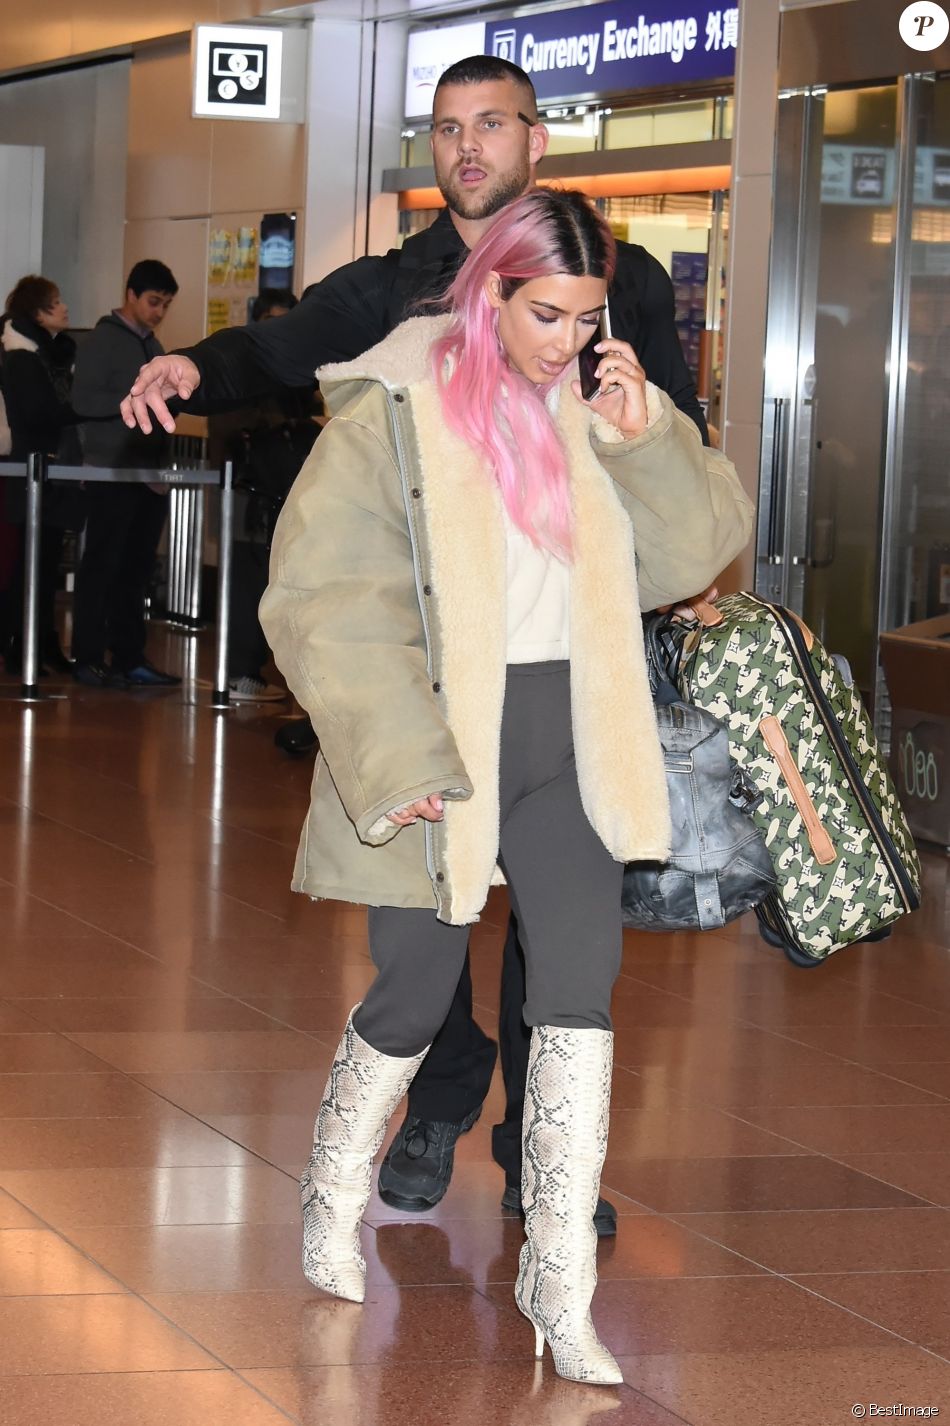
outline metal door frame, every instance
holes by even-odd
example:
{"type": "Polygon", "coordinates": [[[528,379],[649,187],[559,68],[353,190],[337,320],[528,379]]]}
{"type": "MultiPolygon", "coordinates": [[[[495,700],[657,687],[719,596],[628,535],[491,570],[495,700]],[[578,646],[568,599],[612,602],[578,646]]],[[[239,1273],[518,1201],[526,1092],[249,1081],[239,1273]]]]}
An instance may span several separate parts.
{"type": "MultiPolygon", "coordinates": [[[[936,74],[905,75],[898,85],[894,251],[894,279],[890,337],[888,345],[888,381],[881,497],[880,550],[876,634],[907,621],[907,610],[900,611],[894,541],[900,512],[910,323],[911,255],[913,228],[917,143],[922,83],[936,81],[936,74]]],[[[890,700],[879,659],[875,667],[875,721],[879,732],[890,733],[890,700]]]]}
{"type": "Polygon", "coordinates": [[[781,95],[776,140],[775,187],[766,344],[755,590],[760,594],[802,612],[808,543],[811,456],[814,443],[814,366],[817,299],[819,226],[816,220],[821,196],[821,165],[825,87],[816,87],[781,95]]]}

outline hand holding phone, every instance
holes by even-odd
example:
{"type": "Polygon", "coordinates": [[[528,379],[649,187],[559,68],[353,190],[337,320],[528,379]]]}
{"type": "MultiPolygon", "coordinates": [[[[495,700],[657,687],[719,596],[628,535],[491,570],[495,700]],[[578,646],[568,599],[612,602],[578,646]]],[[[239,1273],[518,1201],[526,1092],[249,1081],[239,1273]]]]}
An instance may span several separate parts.
{"type": "Polygon", "coordinates": [[[611,336],[609,313],[605,306],[596,330],[588,343],[580,352],[578,358],[579,377],[582,396],[585,402],[591,402],[603,394],[603,389],[596,375],[596,371],[601,359],[601,354],[596,350],[597,344],[611,336]]]}
{"type": "Polygon", "coordinates": [[[579,379],[571,384],[575,396],[590,406],[596,405],[597,415],[621,432],[624,438],[631,439],[642,434],[648,424],[646,375],[632,347],[624,341],[610,337],[596,337],[579,355],[579,379]],[[599,381],[596,374],[599,370],[602,374],[599,381]]]}

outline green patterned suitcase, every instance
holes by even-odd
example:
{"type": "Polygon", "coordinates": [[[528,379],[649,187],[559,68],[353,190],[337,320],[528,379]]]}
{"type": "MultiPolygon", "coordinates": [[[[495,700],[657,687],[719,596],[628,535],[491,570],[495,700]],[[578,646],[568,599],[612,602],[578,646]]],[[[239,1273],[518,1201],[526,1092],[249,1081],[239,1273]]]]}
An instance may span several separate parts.
{"type": "Polygon", "coordinates": [[[891,923],[920,904],[920,867],[915,847],[864,706],[843,662],[832,659],[805,626],[790,611],[746,593],[724,597],[715,607],[722,620],[714,626],[693,628],[683,644],[678,673],[681,695],[727,725],[733,758],[754,782],[762,798],[750,813],[764,835],[779,879],[778,887],[756,911],[767,939],[780,944],[797,964],[814,965],[848,944],[882,933],[891,923]]]}

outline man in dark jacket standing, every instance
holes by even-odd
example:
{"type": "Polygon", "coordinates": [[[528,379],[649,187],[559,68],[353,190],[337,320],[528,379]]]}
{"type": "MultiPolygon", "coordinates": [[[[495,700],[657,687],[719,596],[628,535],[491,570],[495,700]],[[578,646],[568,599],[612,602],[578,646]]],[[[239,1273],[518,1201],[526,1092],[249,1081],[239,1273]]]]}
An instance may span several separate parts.
{"type": "MultiPolygon", "coordinates": [[[[492,56],[472,56],[444,72],[434,97],[432,147],[436,178],[448,207],[429,228],[382,257],[364,257],[336,271],[310,290],[296,309],[278,322],[221,332],[188,350],[145,366],[122,408],[127,425],[150,431],[156,417],[169,432],[175,424],[165,402],[173,398],[190,402],[189,410],[245,400],[279,386],[300,387],[323,364],[354,359],[384,338],[402,320],[444,293],[467,255],[505,205],[531,187],[548,139],[529,77],[517,67],[492,56]]],[[[380,1168],[379,1193],[386,1203],[411,1211],[427,1211],[443,1197],[451,1177],[456,1139],[477,1120],[493,1073],[496,1048],[473,1019],[471,969],[467,959],[453,1005],[410,1089],[408,1113],[380,1168]]],[[[663,267],[641,247],[619,242],[617,271],[608,296],[614,334],[632,344],[648,376],[697,424],[706,442],[706,426],[674,326],[672,285],[663,267]]],[[[520,1131],[529,1040],[522,1016],[525,993],[524,965],[513,917],[504,954],[500,1024],[501,1053],[508,1101],[505,1120],[493,1133],[493,1152],[507,1179],[503,1205],[513,1211],[520,1207],[521,1157],[520,1131]]],[[[616,1232],[616,1211],[601,1199],[594,1221],[600,1234],[616,1232]]]]}
{"type": "MultiPolygon", "coordinates": [[[[76,580],[73,645],[76,680],[93,687],[168,686],[180,683],[179,677],[160,671],[146,658],[145,598],[167,511],[165,496],[143,484],[89,482],[85,549],[76,580]],[[106,650],[111,650],[111,664],[105,663],[106,650]]],[[[141,365],[164,353],[155,333],[179,287],[166,264],[149,259],[136,264],[128,276],[124,305],[103,317],[78,349],[72,402],[83,418],[81,434],[86,465],[114,468],[158,468],[167,462],[171,443],[164,431],[130,431],[119,416],[119,405],[141,365]]]]}

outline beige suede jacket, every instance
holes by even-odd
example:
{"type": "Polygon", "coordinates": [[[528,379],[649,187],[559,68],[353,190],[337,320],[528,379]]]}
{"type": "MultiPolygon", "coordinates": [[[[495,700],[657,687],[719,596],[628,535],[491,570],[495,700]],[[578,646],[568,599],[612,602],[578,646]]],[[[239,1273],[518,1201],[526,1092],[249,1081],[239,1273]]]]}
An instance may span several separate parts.
{"type": "MultiPolygon", "coordinates": [[[[359,360],[318,373],[333,416],[297,480],[277,526],[260,620],[289,686],[312,720],[321,744],[293,879],[294,889],[315,897],[378,905],[430,908],[452,925],[476,921],[497,872],[499,747],[506,668],[506,539],[498,489],[472,449],[446,428],[428,354],[446,318],[412,318],[359,360]],[[398,828],[384,817],[388,810],[436,792],[446,792],[445,821],[398,828]]],[[[595,418],[564,386],[556,417],[567,452],[575,522],[570,604],[572,713],[582,803],[596,832],[616,860],[663,859],[669,852],[669,813],[663,765],[647,677],[640,614],[706,589],[749,539],[753,510],[728,459],[702,446],[696,427],[654,388],[648,388],[650,421],[645,433],[630,441],[595,418]]]]}

